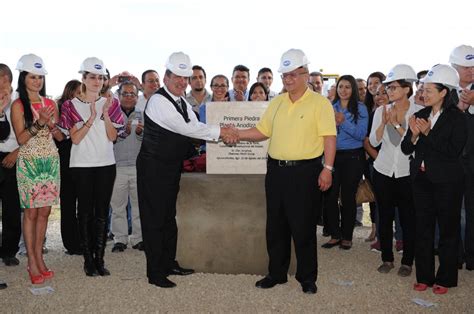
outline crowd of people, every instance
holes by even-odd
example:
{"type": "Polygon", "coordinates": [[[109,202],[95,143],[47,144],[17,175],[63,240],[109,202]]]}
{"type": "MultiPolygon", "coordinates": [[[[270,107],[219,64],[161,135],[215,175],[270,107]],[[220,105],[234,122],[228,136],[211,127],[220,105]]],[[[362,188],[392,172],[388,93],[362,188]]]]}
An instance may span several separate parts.
{"type": "Polygon", "coordinates": [[[323,95],[325,81],[322,73],[309,71],[309,60],[302,50],[291,49],[283,53],[279,67],[284,88],[279,92],[271,90],[274,72],[266,66],[259,70],[254,84],[250,85],[250,69],[243,65],[235,66],[230,78],[219,73],[210,80],[210,92],[206,89],[207,75],[203,66],[192,65],[189,56],[181,52],[171,54],[167,61],[162,85],[157,70],[145,70],[140,79],[125,71],[111,77],[103,61],[94,57],[85,59],[79,66],[80,79],[67,82],[62,95],[55,101],[46,96],[46,71],[43,59],[33,54],[23,55],[16,66],[19,76],[16,91],[12,86],[13,75],[8,65],[0,64],[0,196],[2,203],[2,239],[1,256],[6,266],[20,265],[16,256],[22,232],[27,252],[27,270],[32,284],[40,284],[54,277],[43,256],[43,247],[51,206],[60,204],[62,241],[67,254],[84,256],[84,273],[88,276],[110,276],[104,260],[107,236],[113,234],[112,253],[121,253],[130,246],[145,253],[148,283],[168,289],[176,285],[167,276],[193,274],[194,270],[181,267],[176,259],[177,238],[176,203],[184,160],[197,155],[205,156],[205,141],[223,141],[231,145],[241,141],[261,141],[270,138],[265,185],[267,213],[266,235],[269,259],[268,274],[256,283],[257,288],[267,289],[286,282],[290,258],[290,241],[294,240],[297,263],[296,277],[305,293],[317,293],[317,271],[316,224],[324,225],[323,235],[331,237],[321,248],[350,250],[357,219],[356,191],[363,176],[372,184],[377,199],[369,204],[372,229],[368,239],[372,248],[381,252],[380,273],[388,273],[395,267],[393,249],[394,225],[401,235],[396,235],[396,249],[403,254],[397,275],[409,278],[414,262],[416,267],[415,291],[423,291],[432,286],[435,294],[443,294],[458,283],[458,269],[474,270],[474,73],[474,47],[463,45],[455,48],[449,57],[449,64],[439,64],[417,73],[407,64],[397,64],[388,73],[372,72],[366,80],[343,74],[323,95]],[[206,124],[206,103],[229,101],[269,101],[268,107],[255,128],[243,129],[206,124]],[[461,212],[466,217],[465,234],[461,228],[461,212]],[[440,266],[435,270],[435,254],[440,266]]]}

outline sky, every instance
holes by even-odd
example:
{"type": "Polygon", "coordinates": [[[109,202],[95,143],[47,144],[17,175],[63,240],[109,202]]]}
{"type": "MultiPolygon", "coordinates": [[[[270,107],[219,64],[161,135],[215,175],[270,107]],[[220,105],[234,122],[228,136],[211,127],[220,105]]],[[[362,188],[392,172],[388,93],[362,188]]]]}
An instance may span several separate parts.
{"type": "MultiPolygon", "coordinates": [[[[282,53],[291,48],[303,49],[310,61],[309,70],[333,74],[349,74],[364,78],[374,71],[388,72],[390,68],[399,63],[409,64],[417,71],[430,68],[434,64],[447,63],[451,49],[462,44],[474,45],[474,1],[454,0],[441,2],[404,0],[386,1],[364,0],[286,0],[260,1],[242,0],[238,1],[122,0],[82,0],[76,1],[28,0],[2,1],[0,40],[0,62],[8,65],[14,70],[18,60],[23,54],[34,53],[43,58],[48,74],[46,78],[47,94],[58,97],[69,79],[80,79],[79,66],[85,58],[93,56],[102,59],[112,75],[127,70],[139,78],[144,70],[154,69],[164,76],[166,58],[174,51],[183,51],[189,55],[193,64],[204,66],[208,77],[207,88],[213,75],[223,74],[230,78],[234,65],[243,64],[250,68],[250,84],[254,83],[260,67],[270,67],[274,73],[273,90],[280,91],[282,84],[277,71],[282,53]]],[[[14,71],[14,89],[17,84],[18,71],[14,71]]]]}

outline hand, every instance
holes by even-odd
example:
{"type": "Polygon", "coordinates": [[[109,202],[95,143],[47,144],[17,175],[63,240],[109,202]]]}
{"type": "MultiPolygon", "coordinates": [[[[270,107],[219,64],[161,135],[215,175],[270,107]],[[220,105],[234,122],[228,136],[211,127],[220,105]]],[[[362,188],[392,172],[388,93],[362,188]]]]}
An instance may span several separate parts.
{"type": "Polygon", "coordinates": [[[5,93],[0,94],[0,112],[4,112],[5,109],[9,104],[11,100],[11,94],[7,92],[3,92],[5,93]]]}
{"type": "Polygon", "coordinates": [[[468,106],[473,105],[474,105],[474,90],[471,90],[463,89],[461,94],[460,95],[459,100],[460,98],[460,102],[462,102],[468,105],[468,106]]]}
{"type": "Polygon", "coordinates": [[[245,95],[243,91],[238,90],[234,90],[235,99],[238,101],[242,101],[246,100],[245,97],[245,95]]]}
{"type": "Polygon", "coordinates": [[[18,153],[18,149],[15,150],[7,155],[5,157],[2,161],[2,166],[6,168],[12,168],[15,164],[17,159],[18,153]]]}
{"type": "Polygon", "coordinates": [[[332,175],[331,171],[325,168],[323,168],[319,176],[318,181],[318,185],[320,190],[324,192],[330,188],[332,184],[332,175]]]}
{"type": "Polygon", "coordinates": [[[382,111],[382,124],[385,125],[388,123],[389,119],[389,115],[387,114],[387,110],[386,105],[381,105],[383,106],[382,111]]]}
{"type": "Polygon", "coordinates": [[[54,111],[55,110],[53,107],[49,106],[45,107],[43,107],[38,110],[39,118],[38,117],[38,122],[40,125],[44,125],[50,123],[51,118],[53,117],[54,111]]]}
{"type": "Polygon", "coordinates": [[[234,144],[240,141],[239,134],[237,129],[233,127],[221,127],[221,131],[220,136],[226,144],[234,144]]]}
{"type": "Polygon", "coordinates": [[[113,98],[112,92],[110,91],[108,91],[106,95],[105,95],[107,99],[103,107],[103,112],[102,112],[104,117],[109,117],[109,115],[108,111],[112,104],[113,98]]]}
{"type": "Polygon", "coordinates": [[[398,120],[397,119],[397,113],[395,109],[393,108],[387,111],[388,118],[388,121],[394,126],[399,124],[398,120]]]}
{"type": "Polygon", "coordinates": [[[344,113],[340,112],[335,112],[335,118],[337,127],[338,126],[344,122],[345,120],[345,118],[344,113]]]}
{"type": "Polygon", "coordinates": [[[96,106],[96,105],[95,101],[91,103],[90,106],[91,115],[88,121],[92,121],[89,123],[93,123],[93,122],[95,119],[97,115],[96,106]]]}
{"type": "Polygon", "coordinates": [[[138,135],[142,134],[144,126],[142,123],[143,122],[138,122],[137,127],[136,125],[135,133],[138,135]]]}
{"type": "Polygon", "coordinates": [[[108,84],[109,87],[117,86],[120,83],[118,82],[120,74],[118,74],[114,76],[109,79],[108,84]]]}
{"type": "Polygon", "coordinates": [[[427,136],[431,128],[431,122],[429,119],[428,121],[424,119],[420,118],[416,118],[416,124],[421,133],[422,133],[426,136],[427,136]]]}
{"type": "Polygon", "coordinates": [[[142,86],[140,82],[137,77],[136,77],[132,75],[132,76],[129,77],[130,81],[134,83],[135,84],[137,89],[142,89],[142,86]]]}
{"type": "Polygon", "coordinates": [[[420,130],[417,125],[416,120],[416,118],[413,114],[409,119],[409,126],[411,131],[414,138],[418,137],[420,133],[420,130]]]}

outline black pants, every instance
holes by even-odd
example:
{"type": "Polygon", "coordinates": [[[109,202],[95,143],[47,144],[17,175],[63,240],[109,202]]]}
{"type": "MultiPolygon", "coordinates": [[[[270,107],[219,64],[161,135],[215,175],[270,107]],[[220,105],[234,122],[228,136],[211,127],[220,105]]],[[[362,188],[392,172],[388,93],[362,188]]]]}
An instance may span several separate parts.
{"type": "Polygon", "coordinates": [[[70,252],[77,252],[81,251],[81,246],[78,221],[77,216],[77,199],[75,187],[73,179],[72,171],[69,167],[70,153],[72,143],[71,140],[66,140],[57,143],[60,159],[60,173],[61,185],[60,190],[61,230],[61,235],[64,248],[70,252]]]}
{"type": "Polygon", "coordinates": [[[316,216],[315,203],[321,204],[321,194],[318,187],[318,177],[322,167],[320,157],[313,162],[291,167],[281,167],[275,164],[268,163],[265,182],[267,209],[266,238],[269,261],[269,276],[280,281],[286,279],[291,255],[291,238],[293,238],[297,262],[296,279],[301,282],[309,281],[316,282],[318,265],[317,260],[316,235],[316,216]]]}
{"type": "Polygon", "coordinates": [[[465,200],[466,222],[465,234],[464,243],[464,258],[467,267],[474,268],[474,174],[467,165],[465,168],[465,195],[464,193],[465,200]]]}
{"type": "Polygon", "coordinates": [[[463,191],[458,187],[463,185],[463,179],[457,182],[439,183],[432,183],[427,177],[425,173],[419,173],[416,178],[413,185],[414,201],[416,209],[416,249],[415,258],[417,282],[429,285],[437,284],[446,287],[453,287],[457,286],[458,276],[458,252],[460,225],[460,215],[463,191]],[[439,267],[435,276],[434,240],[436,223],[438,223],[440,236],[438,245],[439,259],[439,267]]]}
{"type": "MultiPolygon", "coordinates": [[[[2,246],[0,249],[0,257],[14,257],[18,251],[19,247],[18,247],[21,234],[21,213],[16,174],[16,164],[11,168],[5,168],[0,165],[2,168],[4,180],[0,184],[0,197],[2,200],[2,246]]],[[[3,160],[8,153],[0,153],[0,160],[3,160]]]]}
{"type": "Polygon", "coordinates": [[[353,232],[357,209],[355,197],[359,181],[361,180],[364,165],[365,153],[363,149],[354,149],[356,150],[337,151],[335,161],[335,171],[333,177],[333,182],[331,188],[325,193],[324,202],[324,206],[326,210],[326,219],[325,223],[328,231],[332,239],[340,239],[352,241],[353,232]],[[341,204],[339,204],[339,194],[341,197],[341,204]]]}
{"type": "Polygon", "coordinates": [[[178,230],[176,220],[176,204],[181,174],[182,162],[164,162],[152,157],[146,157],[139,155],[137,159],[137,178],[138,196],[140,216],[145,253],[147,262],[147,277],[152,280],[161,277],[166,276],[168,270],[176,265],[177,235],[178,230]]]}
{"type": "Polygon", "coordinates": [[[393,233],[393,225],[395,213],[395,207],[398,207],[401,225],[403,233],[403,256],[401,261],[402,265],[413,266],[415,250],[415,213],[413,201],[410,176],[407,176],[398,178],[385,176],[374,169],[374,187],[378,205],[379,213],[379,228],[382,257],[382,262],[393,262],[394,258],[392,245],[393,233]]]}
{"type": "Polygon", "coordinates": [[[116,164],[108,166],[83,168],[71,168],[74,182],[76,187],[78,202],[78,207],[79,229],[84,256],[91,255],[98,250],[102,250],[105,246],[106,236],[106,224],[111,196],[116,173],[116,164]]]}

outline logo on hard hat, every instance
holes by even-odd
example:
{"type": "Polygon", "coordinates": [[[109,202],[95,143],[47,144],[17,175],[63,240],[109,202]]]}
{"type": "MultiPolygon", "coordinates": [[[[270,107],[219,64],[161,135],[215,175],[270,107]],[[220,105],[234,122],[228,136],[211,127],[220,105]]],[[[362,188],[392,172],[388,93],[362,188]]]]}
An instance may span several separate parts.
{"type": "Polygon", "coordinates": [[[429,71],[427,75],[430,76],[431,76],[435,73],[433,71],[429,71]]]}
{"type": "Polygon", "coordinates": [[[42,64],[40,63],[36,63],[35,62],[34,67],[40,69],[42,68],[42,64]]]}
{"type": "Polygon", "coordinates": [[[388,75],[388,77],[392,77],[394,74],[394,72],[390,72],[388,75]]]}
{"type": "Polygon", "coordinates": [[[100,70],[102,69],[102,66],[99,64],[95,64],[94,67],[95,69],[100,70]]]}
{"type": "Polygon", "coordinates": [[[284,66],[289,66],[291,63],[291,61],[289,60],[285,60],[283,63],[284,66]]]}
{"type": "Polygon", "coordinates": [[[186,69],[187,67],[187,65],[182,63],[181,64],[180,63],[178,67],[181,69],[186,69]]]}
{"type": "Polygon", "coordinates": [[[474,59],[474,55],[473,54],[470,54],[466,55],[465,59],[470,61],[470,60],[474,59]]]}

